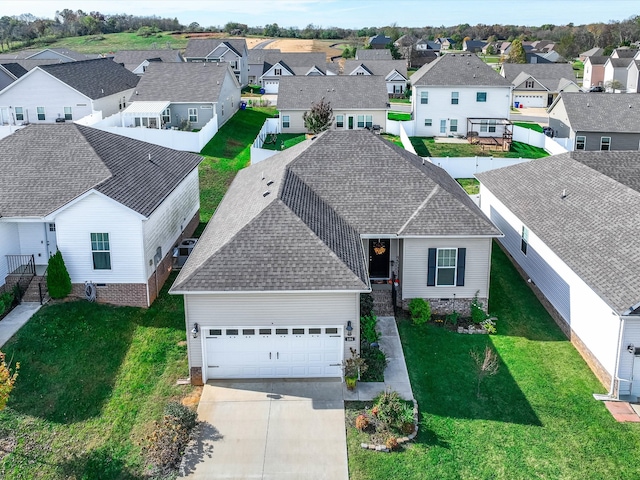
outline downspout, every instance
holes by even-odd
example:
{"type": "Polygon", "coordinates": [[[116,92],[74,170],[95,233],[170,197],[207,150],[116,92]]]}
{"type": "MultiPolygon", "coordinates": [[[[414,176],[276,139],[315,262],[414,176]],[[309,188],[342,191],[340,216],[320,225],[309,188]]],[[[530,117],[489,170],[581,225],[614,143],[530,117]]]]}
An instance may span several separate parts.
{"type": "Polygon", "coordinates": [[[621,315],[619,315],[620,325],[619,329],[618,340],[614,370],[611,377],[611,381],[609,391],[605,394],[593,394],[593,396],[596,400],[600,400],[604,401],[609,400],[618,400],[618,394],[614,394],[616,378],[618,377],[618,371],[620,360],[620,356],[622,339],[624,327],[624,317],[621,315]]]}

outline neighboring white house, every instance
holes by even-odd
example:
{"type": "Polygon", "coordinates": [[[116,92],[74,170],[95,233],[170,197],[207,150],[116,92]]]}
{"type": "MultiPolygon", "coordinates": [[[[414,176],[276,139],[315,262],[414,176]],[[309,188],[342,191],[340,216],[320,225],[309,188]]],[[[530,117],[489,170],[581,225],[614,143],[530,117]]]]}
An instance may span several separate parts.
{"type": "Polygon", "coordinates": [[[343,72],[346,75],[374,75],[383,76],[385,79],[389,96],[403,96],[406,89],[408,80],[407,67],[407,62],[404,60],[379,60],[373,61],[347,60],[344,65],[343,72]]]}
{"type": "Polygon", "coordinates": [[[50,123],[77,120],[86,116],[100,112],[104,118],[126,108],[127,101],[139,81],[139,77],[110,59],[103,58],[94,60],[76,61],[35,67],[5,88],[0,93],[0,117],[9,118],[12,125],[19,125],[23,123],[50,123]]]}
{"type": "Polygon", "coordinates": [[[390,280],[399,280],[398,302],[406,306],[411,298],[428,298],[434,312],[445,313],[455,310],[466,314],[475,294],[487,305],[492,239],[501,235],[457,183],[444,170],[368,131],[328,131],[239,172],[169,292],[184,295],[191,381],[195,384],[218,378],[342,377],[342,361],[350,356],[350,349],[360,350],[360,293],[383,288],[391,304],[392,294],[390,280]]]}
{"type": "Polygon", "coordinates": [[[627,80],[628,68],[632,62],[633,64],[635,59],[626,57],[624,58],[611,57],[604,63],[604,72],[603,85],[606,87],[607,91],[614,91],[625,90],[627,85],[627,80]]]}
{"type": "Polygon", "coordinates": [[[626,93],[640,93],[640,58],[631,61],[627,70],[627,76],[626,93]]]}
{"type": "Polygon", "coordinates": [[[154,50],[121,50],[116,53],[113,58],[114,62],[119,63],[129,70],[138,75],[143,75],[149,64],[153,62],[174,63],[180,63],[185,61],[181,54],[180,50],[168,49],[156,49],[154,50]]]}
{"type": "Polygon", "coordinates": [[[603,384],[610,389],[610,397],[638,399],[640,395],[640,239],[636,228],[640,221],[640,152],[572,152],[479,174],[482,209],[504,233],[501,243],[535,288],[552,306],[548,310],[603,384]]]}
{"type": "Polygon", "coordinates": [[[268,94],[277,94],[279,85],[280,78],[286,76],[323,76],[328,74],[327,69],[326,55],[323,53],[286,53],[274,52],[264,56],[262,73],[258,78],[258,82],[268,94]]]}
{"type": "Polygon", "coordinates": [[[409,78],[412,88],[412,104],[415,126],[414,135],[427,137],[444,136],[466,136],[468,131],[468,119],[482,123],[471,128],[482,136],[502,137],[503,133],[501,122],[509,118],[512,84],[474,54],[468,54],[447,54],[439,57],[434,61],[422,67],[409,78]]]}
{"type": "Polygon", "coordinates": [[[74,295],[84,296],[85,282],[95,284],[97,301],[125,305],[146,307],[152,303],[169,274],[173,263],[173,247],[185,236],[190,236],[199,222],[198,156],[161,147],[72,123],[28,126],[0,141],[0,256],[0,283],[11,289],[29,264],[41,276],[51,255],[61,251],[72,282],[74,295]]]}
{"type": "Polygon", "coordinates": [[[317,103],[322,99],[330,103],[334,118],[333,128],[339,130],[353,130],[371,128],[375,125],[385,129],[389,106],[385,78],[380,76],[332,75],[334,76],[287,76],[280,79],[278,106],[280,114],[280,125],[282,133],[303,133],[307,131],[304,125],[303,114],[311,109],[312,103],[317,103]]]}
{"type": "Polygon", "coordinates": [[[240,85],[243,87],[248,84],[249,66],[247,44],[245,39],[217,39],[210,38],[206,39],[190,39],[185,50],[183,57],[188,62],[225,62],[229,63],[240,85]]]}
{"type": "Polygon", "coordinates": [[[578,92],[582,89],[577,85],[575,75],[571,64],[565,63],[530,64],[503,63],[500,74],[513,84],[512,97],[512,102],[524,105],[526,107],[532,107],[545,108],[551,105],[561,92],[578,92]]]}

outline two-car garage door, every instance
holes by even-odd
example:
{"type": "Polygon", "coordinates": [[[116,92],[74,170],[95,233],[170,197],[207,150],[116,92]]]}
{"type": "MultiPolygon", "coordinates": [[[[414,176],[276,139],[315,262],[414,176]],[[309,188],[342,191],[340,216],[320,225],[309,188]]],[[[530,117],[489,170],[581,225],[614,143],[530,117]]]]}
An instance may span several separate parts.
{"type": "Polygon", "coordinates": [[[529,108],[543,108],[547,106],[547,96],[546,92],[540,95],[533,94],[521,95],[514,95],[514,102],[529,108]]]}
{"type": "Polygon", "coordinates": [[[273,378],[340,377],[343,354],[343,326],[310,327],[306,326],[290,326],[268,327],[263,326],[221,327],[203,328],[203,357],[207,379],[244,378],[273,378]]]}

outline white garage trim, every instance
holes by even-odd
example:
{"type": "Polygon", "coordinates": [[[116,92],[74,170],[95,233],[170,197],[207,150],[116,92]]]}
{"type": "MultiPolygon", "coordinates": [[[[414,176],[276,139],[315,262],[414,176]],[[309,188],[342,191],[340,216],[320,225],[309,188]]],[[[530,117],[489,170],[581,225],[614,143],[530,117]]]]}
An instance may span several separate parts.
{"type": "Polygon", "coordinates": [[[205,383],[209,379],[289,378],[342,378],[342,363],[344,355],[344,334],[342,325],[299,326],[295,325],[260,326],[205,326],[201,328],[201,338],[203,357],[202,375],[205,383]]]}
{"type": "Polygon", "coordinates": [[[514,102],[518,102],[526,107],[532,107],[543,108],[547,106],[546,103],[547,95],[546,93],[543,95],[514,95],[514,102]]]}
{"type": "Polygon", "coordinates": [[[265,93],[270,94],[278,94],[279,80],[264,80],[263,84],[265,92],[265,93]]]}

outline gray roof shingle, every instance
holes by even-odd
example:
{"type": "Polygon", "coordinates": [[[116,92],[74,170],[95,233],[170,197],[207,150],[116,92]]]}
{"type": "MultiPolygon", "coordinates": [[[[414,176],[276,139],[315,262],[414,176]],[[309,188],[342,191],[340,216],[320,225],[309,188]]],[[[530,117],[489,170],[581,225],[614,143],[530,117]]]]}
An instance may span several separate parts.
{"type": "Polygon", "coordinates": [[[139,77],[119,64],[108,58],[101,58],[92,60],[78,61],[39,66],[39,68],[93,100],[112,95],[135,87],[138,83],[139,77]]]}
{"type": "Polygon", "coordinates": [[[379,75],[385,77],[395,70],[408,79],[406,61],[404,60],[374,60],[370,61],[352,60],[346,60],[343,71],[347,75],[354,71],[358,66],[362,65],[374,75],[379,75]]]}
{"type": "Polygon", "coordinates": [[[265,57],[272,54],[281,53],[280,49],[249,49],[248,52],[248,65],[260,65],[265,61],[265,57]]]}
{"type": "Polygon", "coordinates": [[[549,81],[553,80],[553,82],[557,86],[559,80],[563,78],[576,81],[575,75],[571,64],[554,63],[546,64],[526,64],[504,63],[503,70],[505,77],[508,81],[512,82],[523,72],[533,77],[542,82],[541,78],[549,81]]]}
{"type": "Polygon", "coordinates": [[[29,125],[0,141],[0,169],[4,172],[0,179],[0,217],[42,217],[56,210],[89,190],[94,189],[145,216],[149,216],[157,207],[199,163],[202,158],[193,154],[181,152],[75,124],[29,125]]]}
{"type": "Polygon", "coordinates": [[[475,54],[446,54],[425,65],[412,75],[410,79],[412,85],[417,86],[485,86],[510,87],[511,83],[495,71],[475,54]]]}
{"type": "Polygon", "coordinates": [[[12,63],[4,63],[0,62],[1,66],[10,73],[17,78],[19,78],[28,72],[29,71],[19,64],[14,62],[12,63]]]}
{"type": "Polygon", "coordinates": [[[279,85],[278,108],[284,110],[309,109],[312,102],[319,102],[322,98],[331,103],[332,109],[387,109],[388,95],[384,77],[376,76],[366,76],[332,75],[330,76],[285,76],[280,78],[279,85]]]}
{"type": "Polygon", "coordinates": [[[312,53],[301,52],[297,53],[271,53],[264,56],[264,66],[263,73],[265,73],[274,65],[279,62],[286,65],[289,68],[302,67],[306,68],[307,70],[314,66],[320,67],[324,70],[326,63],[326,55],[323,53],[312,53]]]}
{"type": "Polygon", "coordinates": [[[132,95],[130,101],[160,101],[183,102],[217,102],[228,72],[231,77],[229,81],[234,81],[235,77],[229,70],[229,64],[225,62],[215,63],[205,62],[199,63],[193,62],[169,63],[151,62],[147,68],[146,72],[140,79],[135,91],[132,95]]]}
{"type": "Polygon", "coordinates": [[[242,56],[247,47],[246,40],[242,39],[217,38],[210,38],[208,39],[189,39],[184,55],[184,58],[207,58],[210,53],[216,49],[219,45],[223,43],[238,55],[242,56]]]}
{"type": "Polygon", "coordinates": [[[239,172],[172,288],[174,292],[194,291],[361,290],[368,288],[368,280],[360,236],[364,234],[431,235],[437,236],[460,235],[499,236],[499,232],[480,211],[456,182],[443,170],[431,164],[422,165],[422,159],[367,131],[327,132],[303,142],[258,164],[239,172]]]}
{"type": "Polygon", "coordinates": [[[604,65],[606,62],[610,57],[606,56],[590,56],[585,60],[585,64],[588,60],[592,65],[604,65]]]}
{"type": "Polygon", "coordinates": [[[119,51],[114,55],[113,60],[114,62],[122,64],[129,70],[133,70],[146,60],[153,62],[176,63],[182,62],[184,61],[179,50],[167,49],[157,49],[153,50],[123,50],[119,51]]]}
{"type": "Polygon", "coordinates": [[[563,92],[559,100],[564,104],[570,125],[573,130],[579,132],[600,132],[635,133],[640,132],[640,95],[634,94],[581,93],[563,92]]]}
{"type": "Polygon", "coordinates": [[[357,49],[356,51],[355,58],[358,60],[392,60],[391,50],[387,49],[357,49]]]}
{"type": "Polygon", "coordinates": [[[572,152],[478,174],[477,179],[493,194],[618,313],[623,313],[640,301],[640,237],[636,234],[640,219],[640,152],[629,152],[572,152]],[[564,190],[567,197],[561,198],[564,190]]]}

